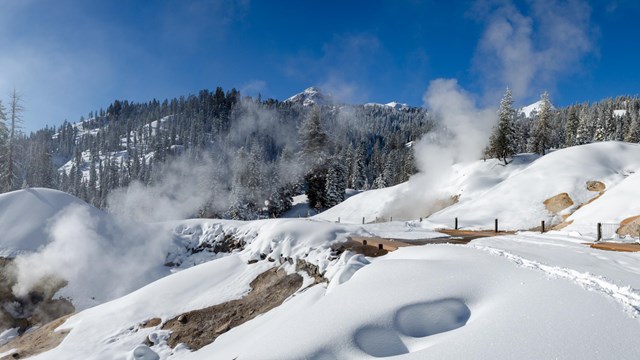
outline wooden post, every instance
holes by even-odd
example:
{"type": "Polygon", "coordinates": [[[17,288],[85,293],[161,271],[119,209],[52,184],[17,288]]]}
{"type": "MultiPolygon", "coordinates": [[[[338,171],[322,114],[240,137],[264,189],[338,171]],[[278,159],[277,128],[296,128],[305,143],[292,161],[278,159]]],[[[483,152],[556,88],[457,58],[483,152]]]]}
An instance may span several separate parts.
{"type": "Polygon", "coordinates": [[[543,219],[541,222],[541,233],[544,233],[545,231],[545,222],[543,219]]]}
{"type": "Polygon", "coordinates": [[[597,223],[597,240],[595,241],[600,241],[602,238],[602,225],[601,223],[597,223]]]}
{"type": "Polygon", "coordinates": [[[367,240],[364,240],[363,238],[362,242],[365,247],[367,244],[367,240]]]}
{"type": "Polygon", "coordinates": [[[363,217],[362,220],[362,224],[365,224],[365,217],[363,217]]]}
{"type": "Polygon", "coordinates": [[[378,245],[378,249],[381,250],[383,250],[383,244],[379,243],[378,245]]]}
{"type": "Polygon", "coordinates": [[[497,233],[499,232],[498,227],[498,219],[495,219],[495,232],[497,233]]]}
{"type": "Polygon", "coordinates": [[[458,219],[456,216],[455,220],[455,224],[454,229],[457,230],[458,230],[458,219]]]}

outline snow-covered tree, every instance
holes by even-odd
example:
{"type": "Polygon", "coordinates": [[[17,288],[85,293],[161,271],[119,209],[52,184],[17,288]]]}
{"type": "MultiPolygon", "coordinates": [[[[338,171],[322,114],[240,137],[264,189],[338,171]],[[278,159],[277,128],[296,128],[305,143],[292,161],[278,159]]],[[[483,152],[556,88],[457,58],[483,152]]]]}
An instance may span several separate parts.
{"type": "Polygon", "coordinates": [[[543,155],[550,146],[551,140],[551,105],[548,93],[545,91],[541,96],[541,103],[536,122],[529,143],[529,147],[530,151],[543,155]]]}
{"type": "Polygon", "coordinates": [[[574,146],[576,143],[577,130],[579,125],[579,119],[576,113],[576,108],[572,106],[569,111],[569,114],[565,126],[565,141],[564,143],[566,147],[574,146]]]}
{"type": "Polygon", "coordinates": [[[516,138],[514,122],[515,112],[513,105],[512,95],[511,91],[507,88],[500,104],[500,108],[498,114],[498,122],[491,135],[489,144],[485,152],[488,157],[495,157],[504,161],[506,166],[508,163],[508,158],[512,157],[516,152],[516,138]]]}

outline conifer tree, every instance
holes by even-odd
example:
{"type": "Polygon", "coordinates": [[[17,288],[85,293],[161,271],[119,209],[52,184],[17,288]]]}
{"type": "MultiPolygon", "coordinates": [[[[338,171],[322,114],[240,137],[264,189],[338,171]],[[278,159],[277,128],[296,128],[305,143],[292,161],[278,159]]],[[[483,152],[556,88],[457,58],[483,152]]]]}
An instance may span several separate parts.
{"type": "Polygon", "coordinates": [[[512,94],[510,90],[507,88],[500,104],[500,108],[498,114],[498,123],[494,128],[488,147],[485,151],[486,155],[491,157],[495,157],[500,160],[503,160],[506,166],[508,163],[508,158],[512,157],[516,152],[516,137],[514,121],[515,113],[513,106],[512,94]]]}
{"type": "Polygon", "coordinates": [[[576,108],[572,106],[569,111],[569,115],[565,127],[565,147],[569,147],[575,145],[576,145],[576,141],[577,131],[579,124],[579,119],[576,113],[576,108]]]}
{"type": "Polygon", "coordinates": [[[538,154],[545,155],[546,151],[550,146],[551,142],[551,105],[548,93],[545,91],[541,96],[541,105],[529,144],[530,151],[534,152],[538,154]]]}

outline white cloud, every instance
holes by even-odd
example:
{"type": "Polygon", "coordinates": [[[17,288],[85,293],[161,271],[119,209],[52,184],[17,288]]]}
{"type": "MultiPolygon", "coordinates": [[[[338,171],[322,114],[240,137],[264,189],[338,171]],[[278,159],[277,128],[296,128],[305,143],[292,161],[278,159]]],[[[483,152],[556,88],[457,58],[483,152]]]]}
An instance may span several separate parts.
{"type": "Polygon", "coordinates": [[[528,13],[522,12],[512,1],[480,1],[476,3],[475,12],[486,25],[481,39],[478,45],[474,61],[474,68],[481,74],[487,97],[493,100],[501,94],[506,86],[512,89],[515,99],[539,94],[543,90],[553,90],[559,78],[580,71],[583,58],[595,51],[595,35],[597,31],[591,23],[591,9],[587,3],[575,0],[565,1],[529,1],[528,13]]]}

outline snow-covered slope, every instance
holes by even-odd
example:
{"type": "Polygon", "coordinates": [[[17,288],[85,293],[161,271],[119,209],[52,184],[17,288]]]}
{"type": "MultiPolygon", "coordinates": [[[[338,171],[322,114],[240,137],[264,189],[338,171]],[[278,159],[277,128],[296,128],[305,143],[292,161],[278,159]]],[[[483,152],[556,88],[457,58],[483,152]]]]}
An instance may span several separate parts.
{"type": "MultiPolygon", "coordinates": [[[[640,213],[640,206],[634,206],[640,179],[640,145],[610,141],[555,151],[545,156],[519,155],[506,167],[495,159],[455,165],[445,186],[439,190],[442,196],[457,195],[458,202],[425,219],[361,225],[362,216],[381,214],[400,203],[412,207],[424,206],[405,200],[424,198],[408,192],[419,188],[409,184],[363,192],[312,219],[275,219],[247,222],[216,220],[182,220],[140,228],[116,224],[128,238],[112,244],[120,249],[110,266],[127,270],[114,273],[100,265],[101,272],[84,272],[83,276],[104,287],[112,286],[101,275],[121,281],[156,269],[161,258],[173,266],[159,279],[140,277],[149,284],[127,295],[75,314],[59,328],[71,331],[60,345],[34,359],[209,359],[360,359],[396,356],[403,359],[518,358],[640,358],[640,349],[633,344],[640,334],[639,254],[605,252],[583,245],[588,239],[574,235],[575,228],[596,221],[617,221],[640,213]],[[271,267],[303,275],[303,286],[280,306],[241,325],[224,328],[214,342],[192,352],[185,345],[169,346],[170,331],[162,328],[162,323],[185,312],[219,304],[247,295],[252,279],[271,267]],[[383,257],[369,259],[350,251],[336,252],[335,248],[349,236],[375,236],[422,239],[439,236],[433,228],[452,225],[453,216],[458,216],[462,227],[492,228],[494,218],[499,216],[502,228],[531,228],[544,219],[558,221],[582,204],[586,204],[567,219],[574,221],[568,232],[526,233],[476,240],[468,245],[430,245],[402,248],[383,257]],[[554,215],[545,208],[543,201],[565,191],[575,204],[554,215]],[[329,283],[318,284],[300,267],[311,263],[329,283]],[[605,191],[586,188],[590,179],[606,185],[605,191]],[[135,245],[148,230],[157,241],[135,245]],[[140,324],[157,316],[161,324],[147,327],[140,324]],[[152,266],[131,269],[130,261],[152,266]],[[135,348],[148,357],[134,357],[135,348]],[[163,255],[147,257],[146,252],[163,255]]],[[[101,237],[91,236],[91,216],[80,217],[74,222],[54,222],[54,235],[82,233],[86,243],[98,243],[101,256],[113,254],[102,237],[114,238],[108,231],[101,237]]],[[[90,250],[89,263],[103,263],[90,250]]],[[[79,257],[79,250],[70,246],[61,248],[79,257]]]]}
{"type": "Polygon", "coordinates": [[[435,213],[428,218],[432,223],[445,227],[452,227],[456,216],[461,227],[468,229],[493,229],[494,219],[499,219],[500,228],[518,230],[535,228],[543,220],[549,225],[561,222],[581,205],[586,203],[598,196],[600,192],[587,189],[587,181],[597,181],[603,183],[608,194],[584,207],[572,219],[578,224],[593,226],[598,222],[615,219],[619,221],[629,216],[640,215],[634,206],[621,206],[620,200],[634,195],[632,191],[636,177],[626,177],[640,169],[640,145],[620,142],[601,142],[559,150],[541,157],[529,154],[517,155],[508,166],[494,159],[454,165],[451,176],[440,189],[422,188],[416,184],[405,183],[388,188],[363,192],[314,217],[335,222],[339,217],[342,222],[361,223],[364,216],[366,222],[374,221],[378,217],[401,219],[405,216],[391,205],[399,203],[408,205],[413,211],[413,218],[429,216],[431,207],[419,191],[439,193],[435,198],[439,199],[456,198],[457,202],[435,213]],[[565,192],[574,204],[561,211],[552,212],[543,204],[546,200],[565,192]],[[615,191],[617,184],[624,185],[617,196],[615,191]],[[600,209],[597,205],[603,199],[607,201],[600,209]],[[612,205],[617,205],[618,210],[610,211],[612,205]],[[615,196],[619,199],[610,201],[615,196]]]}
{"type": "Polygon", "coordinates": [[[49,238],[48,228],[64,208],[74,205],[83,208],[95,216],[107,215],[101,211],[66,193],[55,190],[39,188],[30,188],[0,195],[0,234],[0,257],[13,257],[19,253],[32,252],[48,243],[49,238]]]}
{"type": "MultiPolygon", "coordinates": [[[[523,114],[524,114],[525,117],[531,117],[532,114],[535,110],[535,112],[539,112],[542,104],[541,100],[531,104],[523,107],[518,111],[523,114]]],[[[553,105],[551,107],[553,110],[553,105]]]]}
{"type": "MultiPolygon", "coordinates": [[[[294,242],[300,250],[336,240],[330,229],[348,229],[342,226],[303,220],[268,220],[244,224],[221,223],[224,227],[241,225],[236,233],[257,231],[259,235],[251,240],[250,250],[217,259],[171,275],[122,298],[74,315],[61,328],[71,331],[62,345],[33,359],[83,358],[92,359],[132,358],[132,350],[148,338],[154,343],[148,353],[160,359],[364,359],[402,355],[403,359],[515,358],[526,359],[555,358],[590,358],[596,353],[611,358],[638,358],[640,351],[633,343],[640,333],[637,317],[640,294],[625,285],[637,286],[638,271],[632,266],[619,266],[639,260],[637,255],[609,253],[606,257],[570,239],[557,236],[552,241],[538,235],[525,235],[484,240],[473,246],[431,245],[401,249],[384,257],[368,260],[345,252],[340,259],[326,264],[330,285],[316,285],[298,293],[279,307],[223,334],[211,344],[193,353],[182,345],[172,349],[166,344],[169,333],[158,326],[142,327],[140,323],[157,316],[164,321],[185,311],[205,307],[241,297],[248,289],[248,284],[258,273],[278,264],[264,260],[252,265],[246,263],[256,249],[266,247],[274,238],[276,246],[294,242]],[[304,239],[312,233],[316,240],[304,239]],[[299,232],[311,223],[312,228],[299,232]]],[[[214,228],[213,222],[191,221],[189,226],[214,228]]],[[[293,272],[293,267],[284,262],[284,268],[293,272]]],[[[287,246],[271,252],[276,254],[287,246]]]]}
{"type": "MultiPolygon", "coordinates": [[[[494,219],[498,218],[502,229],[528,229],[538,226],[542,220],[552,223],[562,222],[562,215],[569,213],[599,194],[587,189],[587,181],[598,181],[604,183],[609,191],[625,179],[625,175],[640,168],[640,145],[618,142],[605,142],[573,147],[556,151],[539,158],[521,170],[516,168],[506,179],[490,186],[481,187],[473,194],[462,192],[458,203],[433,215],[430,219],[436,222],[451,223],[455,217],[459,218],[462,226],[469,228],[491,228],[494,219]],[[565,192],[573,202],[572,206],[561,212],[554,214],[545,207],[544,201],[565,192]]],[[[474,183],[482,180],[471,172],[468,176],[474,183]]],[[[610,218],[607,214],[598,214],[604,219],[610,218]]]]}

